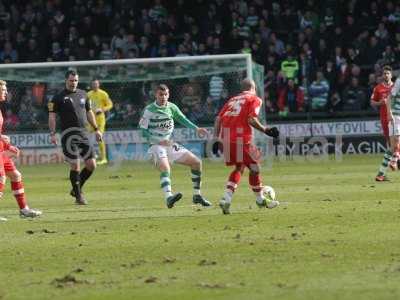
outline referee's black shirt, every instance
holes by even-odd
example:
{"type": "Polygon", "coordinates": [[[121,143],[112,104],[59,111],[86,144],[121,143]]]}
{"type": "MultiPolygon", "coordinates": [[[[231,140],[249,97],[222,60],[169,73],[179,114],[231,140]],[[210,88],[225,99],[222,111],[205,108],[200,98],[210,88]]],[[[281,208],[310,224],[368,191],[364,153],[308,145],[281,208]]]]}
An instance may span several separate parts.
{"type": "Polygon", "coordinates": [[[77,88],[74,92],[65,89],[57,94],[50,100],[48,104],[48,108],[49,112],[53,112],[57,114],[60,118],[60,122],[61,130],[65,130],[73,127],[84,128],[87,121],[87,116],[86,114],[91,108],[90,100],[89,100],[85,91],[77,88]]]}

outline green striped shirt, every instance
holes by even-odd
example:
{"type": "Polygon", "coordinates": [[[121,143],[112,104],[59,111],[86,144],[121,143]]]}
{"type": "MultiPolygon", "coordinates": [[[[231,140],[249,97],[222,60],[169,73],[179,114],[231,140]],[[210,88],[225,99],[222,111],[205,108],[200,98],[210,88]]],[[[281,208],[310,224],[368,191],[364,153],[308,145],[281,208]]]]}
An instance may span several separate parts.
{"type": "Polygon", "coordinates": [[[142,117],[139,123],[139,127],[142,131],[142,135],[147,139],[150,144],[157,144],[162,141],[166,140],[170,140],[174,129],[174,120],[186,127],[194,129],[198,127],[185,117],[185,116],[177,106],[169,101],[165,106],[160,106],[155,102],[145,107],[143,111],[142,117]]]}
{"type": "Polygon", "coordinates": [[[392,89],[391,94],[391,110],[393,115],[400,116],[400,79],[396,79],[396,80],[392,89]]]}

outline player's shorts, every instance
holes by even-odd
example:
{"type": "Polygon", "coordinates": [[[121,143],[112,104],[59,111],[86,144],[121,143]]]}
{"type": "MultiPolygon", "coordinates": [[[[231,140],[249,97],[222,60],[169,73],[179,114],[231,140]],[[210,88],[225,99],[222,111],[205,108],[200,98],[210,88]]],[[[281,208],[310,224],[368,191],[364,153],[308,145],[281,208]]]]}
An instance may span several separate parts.
{"type": "Polygon", "coordinates": [[[395,115],[392,122],[389,123],[389,135],[392,136],[399,136],[400,134],[400,116],[395,115]]]}
{"type": "Polygon", "coordinates": [[[243,164],[247,166],[259,163],[261,158],[261,153],[255,145],[251,144],[245,144],[229,143],[228,146],[224,145],[223,150],[225,164],[229,166],[234,165],[243,164]]]}
{"type": "Polygon", "coordinates": [[[381,119],[380,122],[381,120],[381,125],[383,133],[384,136],[386,141],[389,141],[389,122],[385,119],[381,119]]]}
{"type": "Polygon", "coordinates": [[[7,172],[12,172],[16,170],[16,167],[13,161],[7,154],[8,153],[2,152],[2,162],[4,167],[4,171],[7,172]]]}
{"type": "Polygon", "coordinates": [[[4,150],[4,142],[2,141],[0,141],[0,176],[5,176],[6,171],[7,172],[11,172],[15,170],[17,170],[13,161],[4,150]]]}
{"type": "Polygon", "coordinates": [[[82,131],[71,131],[65,130],[61,137],[61,142],[63,153],[65,157],[66,161],[71,162],[75,161],[81,158],[85,161],[89,159],[93,159],[95,157],[94,152],[93,146],[92,146],[86,133],[82,131]]]}
{"type": "Polygon", "coordinates": [[[174,143],[174,144],[170,146],[154,145],[150,146],[148,153],[154,162],[155,163],[156,163],[162,158],[168,158],[169,162],[172,163],[182,158],[186,153],[190,153],[190,151],[181,145],[177,144],[179,143],[174,143]]]}

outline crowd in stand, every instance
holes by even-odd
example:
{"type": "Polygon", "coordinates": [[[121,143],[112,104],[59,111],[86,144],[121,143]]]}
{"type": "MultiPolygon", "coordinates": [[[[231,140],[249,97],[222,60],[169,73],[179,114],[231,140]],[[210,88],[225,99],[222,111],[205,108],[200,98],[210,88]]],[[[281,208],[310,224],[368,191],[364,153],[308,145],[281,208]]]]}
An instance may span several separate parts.
{"type": "MultiPolygon", "coordinates": [[[[265,96],[267,112],[286,117],[296,112],[313,111],[329,112],[370,110],[369,99],[373,86],[380,80],[382,66],[389,63],[395,70],[400,57],[400,0],[279,0],[264,1],[260,0],[152,0],[146,1],[124,0],[0,0],[0,63],[60,61],[158,57],[238,53],[251,53],[254,60],[265,67],[265,96]]],[[[14,114],[30,108],[22,101],[14,114]]],[[[197,105],[206,104],[211,95],[206,95],[197,105]]]]}

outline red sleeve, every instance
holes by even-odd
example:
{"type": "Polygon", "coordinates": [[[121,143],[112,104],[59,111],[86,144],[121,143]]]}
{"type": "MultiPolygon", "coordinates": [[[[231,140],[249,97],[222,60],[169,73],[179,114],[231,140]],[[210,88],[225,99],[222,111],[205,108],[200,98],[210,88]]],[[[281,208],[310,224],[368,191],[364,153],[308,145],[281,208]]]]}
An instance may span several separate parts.
{"type": "Polygon", "coordinates": [[[255,96],[251,98],[251,100],[248,113],[248,117],[258,117],[260,110],[260,109],[262,105],[262,101],[259,97],[255,96]]]}
{"type": "Polygon", "coordinates": [[[371,97],[371,100],[378,102],[379,102],[379,98],[377,97],[379,97],[379,93],[377,91],[378,86],[374,87],[371,97]]]}

